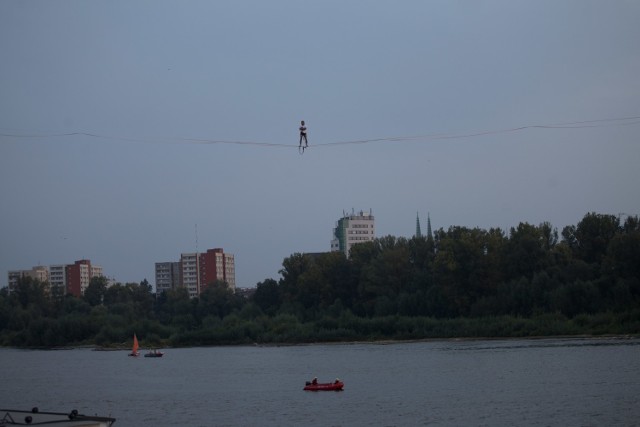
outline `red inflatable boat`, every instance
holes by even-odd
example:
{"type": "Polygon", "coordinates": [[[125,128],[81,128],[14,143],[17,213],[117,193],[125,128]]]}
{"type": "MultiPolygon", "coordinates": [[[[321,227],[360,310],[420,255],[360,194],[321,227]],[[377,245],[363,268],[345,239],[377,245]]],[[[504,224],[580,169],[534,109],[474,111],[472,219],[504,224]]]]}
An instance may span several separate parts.
{"type": "Polygon", "coordinates": [[[332,383],[317,383],[307,382],[303,390],[312,391],[342,391],[345,384],[341,381],[337,380],[332,383]]]}

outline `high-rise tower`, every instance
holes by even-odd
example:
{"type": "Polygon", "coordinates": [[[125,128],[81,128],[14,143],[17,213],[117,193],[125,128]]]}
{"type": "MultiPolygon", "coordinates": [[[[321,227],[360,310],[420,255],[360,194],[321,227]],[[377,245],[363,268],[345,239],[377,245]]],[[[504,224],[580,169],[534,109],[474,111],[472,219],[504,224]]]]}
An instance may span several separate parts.
{"type": "Polygon", "coordinates": [[[331,242],[331,251],[342,251],[348,257],[352,246],[356,244],[375,240],[374,217],[370,209],[368,215],[362,211],[357,214],[353,211],[351,215],[343,213],[343,217],[337,221],[336,226],[333,232],[334,237],[331,242]]]}

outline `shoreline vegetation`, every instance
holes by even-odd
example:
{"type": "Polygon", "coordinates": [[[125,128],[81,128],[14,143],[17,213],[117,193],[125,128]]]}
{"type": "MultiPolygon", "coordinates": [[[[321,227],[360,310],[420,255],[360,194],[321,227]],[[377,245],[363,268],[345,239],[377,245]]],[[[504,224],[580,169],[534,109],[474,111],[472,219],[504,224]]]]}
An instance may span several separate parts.
{"type": "MultiPolygon", "coordinates": [[[[303,346],[332,345],[388,345],[418,343],[439,342],[456,342],[499,341],[503,342],[516,341],[567,340],[573,340],[577,341],[586,340],[600,340],[604,341],[613,340],[633,340],[640,339],[640,334],[604,334],[602,335],[545,335],[520,337],[502,337],[498,336],[488,337],[462,337],[440,338],[395,339],[345,341],[317,342],[293,343],[252,343],[221,345],[197,346],[171,347],[176,349],[183,348],[220,347],[270,347],[303,346]]],[[[44,350],[58,350],[87,348],[96,351],[130,351],[130,349],[125,343],[118,346],[108,347],[104,347],[92,345],[82,346],[74,346],[50,349],[44,348],[44,350]]],[[[155,347],[146,347],[144,346],[140,349],[150,349],[155,347]]]]}
{"type": "Polygon", "coordinates": [[[576,226],[567,226],[560,233],[547,222],[538,226],[522,223],[509,230],[454,227],[411,239],[388,236],[354,246],[348,258],[339,252],[316,254],[296,253],[283,260],[280,280],[267,279],[259,283],[251,294],[234,292],[223,282],[208,283],[197,298],[190,298],[185,288],[177,288],[155,295],[148,282],[109,285],[104,277],[93,278],[81,297],[62,294],[47,283],[24,277],[10,293],[6,288],[0,290],[0,346],[23,348],[57,348],[86,346],[108,350],[130,349],[134,332],[144,348],[190,347],[224,345],[288,345],[322,343],[397,342],[425,340],[640,336],[640,220],[632,215],[622,222],[620,216],[589,213],[576,226]]]}
{"type": "MultiPolygon", "coordinates": [[[[390,339],[322,342],[282,343],[249,343],[172,347],[168,346],[141,346],[140,350],[164,349],[169,348],[178,349],[219,347],[283,347],[333,345],[389,345],[419,343],[473,342],[484,341],[495,342],[528,341],[532,342],[549,340],[568,341],[600,341],[604,342],[611,341],[634,340],[640,339],[640,333],[632,334],[613,334],[591,335],[587,334],[569,335],[550,335],[501,337],[501,336],[435,338],[403,339],[390,339]]],[[[93,344],[63,346],[57,347],[17,347],[1,346],[0,348],[8,348],[26,350],[59,351],[83,349],[104,352],[131,352],[130,343],[121,343],[108,346],[100,346],[93,344]]]]}

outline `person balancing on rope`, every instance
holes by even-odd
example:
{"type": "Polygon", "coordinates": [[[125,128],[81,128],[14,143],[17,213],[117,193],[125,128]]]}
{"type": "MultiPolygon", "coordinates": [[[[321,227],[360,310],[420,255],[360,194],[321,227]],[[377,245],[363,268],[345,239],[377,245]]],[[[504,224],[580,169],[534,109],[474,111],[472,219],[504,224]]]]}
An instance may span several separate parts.
{"type": "Polygon", "coordinates": [[[308,147],[307,134],[307,128],[306,128],[304,120],[301,121],[301,125],[299,128],[300,133],[299,148],[304,148],[308,147]],[[303,138],[305,143],[304,147],[302,146],[303,138]]]}

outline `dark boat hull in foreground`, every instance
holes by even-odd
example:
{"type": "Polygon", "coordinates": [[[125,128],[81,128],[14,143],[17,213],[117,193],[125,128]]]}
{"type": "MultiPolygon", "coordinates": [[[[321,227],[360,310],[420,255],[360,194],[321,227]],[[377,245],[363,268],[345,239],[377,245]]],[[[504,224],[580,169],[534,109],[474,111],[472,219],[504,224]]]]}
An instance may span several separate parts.
{"type": "Polygon", "coordinates": [[[34,408],[30,411],[4,409],[0,409],[0,426],[21,425],[54,425],[58,427],[110,427],[116,420],[110,417],[88,416],[80,414],[75,410],[66,413],[48,412],[40,412],[38,408],[34,408]]]}

